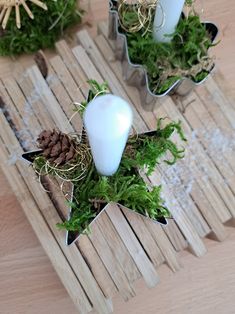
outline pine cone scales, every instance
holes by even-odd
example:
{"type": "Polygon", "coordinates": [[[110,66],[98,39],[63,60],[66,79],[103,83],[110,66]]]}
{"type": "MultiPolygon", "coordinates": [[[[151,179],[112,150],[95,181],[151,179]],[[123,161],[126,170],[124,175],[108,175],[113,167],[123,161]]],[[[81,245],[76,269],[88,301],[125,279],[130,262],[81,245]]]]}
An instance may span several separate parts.
{"type": "Polygon", "coordinates": [[[39,148],[43,150],[42,155],[48,160],[58,166],[60,165],[61,166],[69,162],[71,162],[75,159],[77,154],[75,148],[76,145],[73,139],[72,139],[67,135],[61,132],[59,132],[55,130],[51,131],[49,130],[45,130],[40,133],[40,134],[37,140],[39,148]]]}

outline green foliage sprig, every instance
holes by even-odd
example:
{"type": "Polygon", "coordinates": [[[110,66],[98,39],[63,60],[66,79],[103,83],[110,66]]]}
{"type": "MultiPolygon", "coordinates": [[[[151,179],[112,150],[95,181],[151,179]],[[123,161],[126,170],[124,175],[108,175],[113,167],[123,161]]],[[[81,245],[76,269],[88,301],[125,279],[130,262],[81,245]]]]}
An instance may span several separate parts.
{"type": "Polygon", "coordinates": [[[157,123],[157,127],[156,131],[148,135],[139,135],[137,139],[129,140],[123,162],[124,162],[127,168],[133,167],[138,168],[147,168],[147,175],[151,175],[154,170],[156,165],[160,163],[160,159],[166,155],[168,151],[172,157],[172,159],[167,159],[163,161],[169,165],[172,165],[176,163],[177,160],[184,157],[184,148],[178,148],[177,146],[171,139],[172,134],[176,131],[182,141],[187,141],[182,131],[181,122],[171,122],[164,127],[162,127],[162,121],[165,119],[160,118],[157,123]]]}
{"type": "MultiPolygon", "coordinates": [[[[121,163],[118,170],[113,176],[107,177],[99,175],[96,170],[93,161],[87,165],[86,174],[82,180],[74,181],[74,194],[73,201],[68,203],[72,209],[72,213],[69,220],[57,225],[59,229],[64,229],[80,233],[84,232],[92,221],[107,203],[112,202],[120,203],[136,212],[153,219],[170,216],[168,209],[164,206],[164,201],[161,197],[161,186],[157,186],[149,188],[139,173],[140,169],[146,167],[148,175],[152,173],[155,168],[162,158],[169,152],[173,158],[164,161],[170,165],[173,164],[184,156],[184,149],[180,148],[171,140],[171,136],[176,132],[182,141],[186,141],[180,122],[170,122],[164,126],[162,125],[163,119],[158,119],[156,130],[148,134],[144,134],[129,138],[121,163]]],[[[90,80],[89,82],[91,89],[89,96],[90,101],[99,94],[104,94],[108,92],[108,86],[106,82],[100,85],[95,81],[90,80]]],[[[47,161],[44,157],[40,156],[34,160],[34,167],[39,174],[44,167],[47,161]]],[[[57,175],[55,169],[51,167],[50,175],[57,175]]],[[[88,141],[83,138],[82,145],[88,145],[88,141]]],[[[77,176],[76,170],[72,175],[77,176]]],[[[84,102],[85,107],[89,102],[84,102]]],[[[79,151],[79,144],[77,148],[79,151]]]]}
{"type": "Polygon", "coordinates": [[[91,167],[88,179],[87,179],[74,185],[74,201],[72,204],[73,213],[70,220],[58,225],[59,228],[66,229],[72,231],[77,231],[80,233],[88,227],[91,222],[107,203],[112,202],[120,203],[129,208],[148,217],[155,219],[162,217],[169,217],[170,215],[168,211],[165,207],[160,195],[162,187],[158,186],[149,191],[145,183],[138,173],[126,169],[125,166],[121,165],[118,172],[111,177],[100,176],[97,172],[94,167],[91,167]]]}
{"type": "Polygon", "coordinates": [[[58,39],[68,27],[81,22],[82,10],[78,9],[76,0],[48,0],[44,1],[47,5],[48,11],[44,11],[40,8],[32,4],[28,3],[30,9],[34,15],[34,20],[30,19],[25,10],[21,9],[21,29],[18,29],[15,24],[15,14],[13,11],[8,22],[7,29],[1,34],[0,43],[0,55],[4,56],[9,55],[15,55],[23,53],[31,53],[43,48],[51,48],[58,39]]]}
{"type": "MultiPolygon", "coordinates": [[[[201,81],[207,76],[213,65],[213,61],[208,54],[208,49],[213,46],[210,36],[205,27],[201,22],[199,17],[193,10],[187,17],[181,18],[175,31],[174,34],[168,34],[172,39],[170,43],[159,43],[155,41],[151,32],[146,32],[143,30],[136,32],[126,32],[120,25],[119,31],[125,34],[127,37],[128,50],[131,62],[135,64],[143,65],[147,70],[150,88],[154,94],[162,94],[172,86],[175,82],[184,77],[188,77],[197,82],[201,81]]],[[[124,13],[128,15],[125,19],[130,15],[136,14],[136,18],[138,18],[138,13],[133,6],[129,5],[130,9],[124,13]]],[[[153,23],[151,29],[153,29],[153,23]]]]}

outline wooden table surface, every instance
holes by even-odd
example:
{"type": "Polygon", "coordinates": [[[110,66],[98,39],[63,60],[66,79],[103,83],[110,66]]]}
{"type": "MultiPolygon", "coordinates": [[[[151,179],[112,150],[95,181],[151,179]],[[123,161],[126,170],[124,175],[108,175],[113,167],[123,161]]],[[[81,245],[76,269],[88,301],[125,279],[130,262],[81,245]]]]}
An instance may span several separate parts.
{"type": "MultiPolygon", "coordinates": [[[[33,232],[12,192],[1,172],[0,177],[1,188],[0,193],[1,202],[0,209],[1,214],[0,231],[0,314],[41,313],[77,313],[72,303],[59,280],[33,232]]],[[[209,252],[205,257],[199,260],[190,254],[184,251],[184,270],[173,275],[164,265],[160,270],[162,284],[152,290],[147,290],[142,282],[138,283],[137,297],[124,304],[118,296],[114,301],[115,313],[121,314],[128,313],[175,313],[180,314],[193,313],[222,313],[227,314],[234,313],[235,302],[233,298],[235,290],[234,286],[235,276],[234,249],[235,231],[228,226],[230,237],[223,245],[208,239],[209,252]]],[[[224,39],[222,44],[215,49],[221,69],[230,82],[235,82],[235,66],[233,62],[234,48],[234,37],[235,24],[233,20],[235,5],[232,1],[209,1],[204,4],[208,16],[219,25],[224,39]]],[[[96,1],[93,6],[99,9],[99,18],[106,11],[100,9],[104,5],[104,1],[96,1]]],[[[5,58],[0,60],[1,70],[4,63],[6,71],[4,75],[8,75],[9,64],[5,58]]]]}

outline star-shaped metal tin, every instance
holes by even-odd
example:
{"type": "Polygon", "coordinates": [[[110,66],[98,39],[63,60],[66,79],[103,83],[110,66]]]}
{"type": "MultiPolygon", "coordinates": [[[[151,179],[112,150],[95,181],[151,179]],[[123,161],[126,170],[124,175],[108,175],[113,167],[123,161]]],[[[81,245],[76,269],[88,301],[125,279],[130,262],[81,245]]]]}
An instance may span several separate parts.
{"type": "MultiPolygon", "coordinates": [[[[159,97],[163,97],[166,95],[175,93],[181,96],[184,96],[191,92],[195,87],[203,83],[207,78],[211,72],[214,68],[214,63],[212,66],[208,74],[204,79],[199,82],[195,82],[195,81],[188,77],[183,77],[175,82],[165,91],[159,94],[151,91],[150,84],[147,71],[142,64],[135,64],[131,61],[128,50],[127,36],[124,31],[120,31],[120,25],[118,11],[118,0],[109,0],[109,37],[111,40],[115,40],[115,56],[121,63],[122,70],[124,79],[129,85],[134,86],[139,90],[142,105],[145,110],[151,111],[159,97]]],[[[217,27],[214,23],[208,22],[202,22],[201,24],[205,27],[211,39],[211,42],[214,43],[219,31],[217,27]]],[[[182,17],[185,17],[184,13],[182,13],[182,17]]],[[[131,6],[134,4],[128,4],[131,6]]]]}
{"type": "MultiPolygon", "coordinates": [[[[30,152],[25,152],[22,156],[23,159],[29,163],[32,164],[34,160],[36,157],[41,155],[42,151],[41,149],[37,149],[39,150],[28,151],[30,152]]],[[[71,244],[78,239],[78,238],[82,233],[78,234],[80,233],[72,231],[67,231],[66,234],[66,244],[69,245],[71,244]]],[[[160,217],[160,218],[156,220],[152,219],[151,220],[155,222],[156,223],[163,225],[167,225],[167,219],[164,217],[160,217]]],[[[91,222],[89,226],[105,211],[107,207],[110,203],[106,203],[108,204],[104,204],[102,209],[97,215],[91,222]]],[[[157,132],[153,131],[149,131],[142,134],[142,135],[149,136],[153,136],[157,132]]],[[[68,209],[68,217],[67,219],[69,220],[72,214],[73,210],[70,206],[68,209]]],[[[146,219],[151,219],[150,218],[146,216],[136,212],[128,208],[129,210],[133,212],[133,214],[140,215],[146,219]]],[[[76,202],[73,195],[73,186],[72,184],[71,193],[71,202],[76,202]]],[[[122,204],[118,204],[122,206],[124,205],[122,204]]]]}

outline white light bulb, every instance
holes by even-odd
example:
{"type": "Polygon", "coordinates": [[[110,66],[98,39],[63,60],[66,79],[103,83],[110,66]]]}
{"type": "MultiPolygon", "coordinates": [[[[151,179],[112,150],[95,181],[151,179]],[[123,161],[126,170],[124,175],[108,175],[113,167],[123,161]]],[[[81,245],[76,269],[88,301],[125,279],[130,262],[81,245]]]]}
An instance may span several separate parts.
{"type": "Polygon", "coordinates": [[[114,174],[118,169],[121,159],[129,134],[132,125],[133,117],[132,111],[128,103],[120,97],[109,94],[97,97],[89,103],[84,113],[84,123],[96,168],[101,175],[110,176],[114,174]]]}

